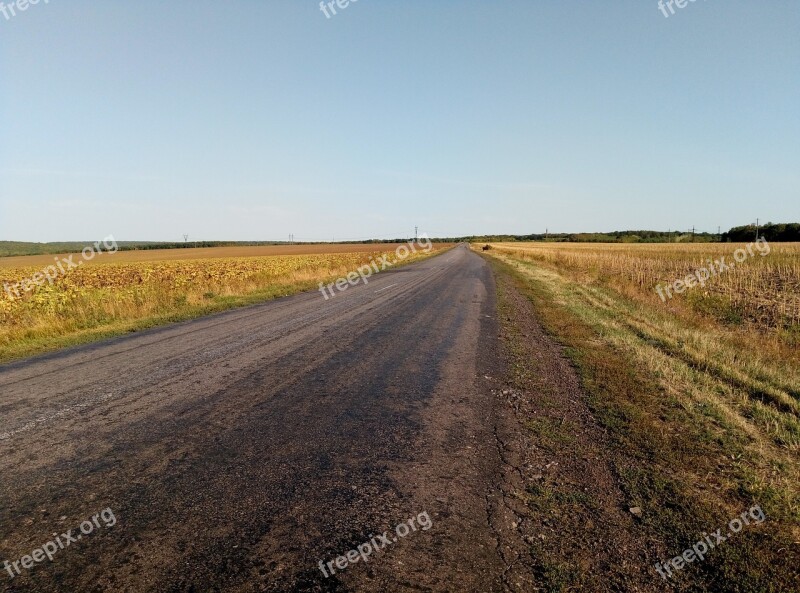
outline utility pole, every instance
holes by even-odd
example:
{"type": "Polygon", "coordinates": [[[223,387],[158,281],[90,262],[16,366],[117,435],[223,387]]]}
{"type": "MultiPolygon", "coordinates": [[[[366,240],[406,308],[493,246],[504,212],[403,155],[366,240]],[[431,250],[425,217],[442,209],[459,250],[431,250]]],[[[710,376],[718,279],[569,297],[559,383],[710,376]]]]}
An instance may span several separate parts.
{"type": "Polygon", "coordinates": [[[695,232],[695,228],[693,225],[691,232],[691,242],[694,242],[695,232]]]}
{"type": "Polygon", "coordinates": [[[759,218],[757,218],[756,227],[756,233],[755,240],[758,241],[759,237],[759,218]]]}
{"type": "Polygon", "coordinates": [[[418,242],[418,228],[419,227],[415,226],[415,242],[418,242]]]}
{"type": "Polygon", "coordinates": [[[188,243],[188,236],[189,236],[188,234],[184,234],[183,236],[186,243],[188,243]]]}

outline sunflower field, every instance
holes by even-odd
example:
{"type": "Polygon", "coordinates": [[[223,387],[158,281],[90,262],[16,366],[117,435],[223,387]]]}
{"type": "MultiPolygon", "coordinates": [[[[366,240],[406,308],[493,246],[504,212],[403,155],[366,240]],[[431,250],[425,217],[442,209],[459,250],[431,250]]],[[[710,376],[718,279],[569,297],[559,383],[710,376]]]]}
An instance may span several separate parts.
{"type": "MultiPolygon", "coordinates": [[[[133,263],[106,261],[75,268],[27,292],[16,294],[11,290],[0,290],[0,359],[13,356],[14,343],[46,340],[99,329],[106,329],[149,318],[187,317],[236,305],[236,298],[267,299],[313,288],[320,282],[330,282],[383,255],[395,255],[390,251],[365,252],[155,261],[133,263]]],[[[15,285],[39,272],[39,267],[0,268],[0,287],[15,285]]],[[[420,258],[420,253],[406,261],[420,258]]]]}

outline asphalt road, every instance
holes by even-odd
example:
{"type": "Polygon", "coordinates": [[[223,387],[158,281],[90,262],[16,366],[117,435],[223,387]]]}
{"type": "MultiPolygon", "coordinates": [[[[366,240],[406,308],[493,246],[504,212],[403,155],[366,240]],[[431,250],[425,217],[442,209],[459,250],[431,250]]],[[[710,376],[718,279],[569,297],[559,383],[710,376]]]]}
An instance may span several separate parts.
{"type": "Polygon", "coordinates": [[[501,543],[491,518],[499,466],[492,399],[484,381],[497,367],[494,284],[486,263],[463,246],[428,260],[381,274],[326,301],[317,291],[0,367],[0,563],[0,591],[501,591],[501,543]],[[366,541],[383,548],[341,570],[334,561],[366,541]],[[20,560],[50,542],[53,560],[20,560]],[[418,528],[398,538],[395,526],[414,517],[418,528]],[[333,574],[324,575],[318,562],[333,562],[333,574]],[[389,543],[376,537],[387,531],[389,543]]]}

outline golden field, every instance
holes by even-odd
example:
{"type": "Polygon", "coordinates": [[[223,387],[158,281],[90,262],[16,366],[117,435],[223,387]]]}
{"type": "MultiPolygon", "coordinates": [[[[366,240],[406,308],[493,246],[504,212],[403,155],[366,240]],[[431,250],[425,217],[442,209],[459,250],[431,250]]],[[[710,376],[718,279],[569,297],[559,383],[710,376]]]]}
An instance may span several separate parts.
{"type": "Polygon", "coordinates": [[[740,264],[733,261],[736,249],[746,249],[746,244],[721,243],[628,244],[538,243],[498,243],[494,248],[524,260],[538,261],[575,274],[584,282],[605,284],[631,296],[637,296],[667,307],[688,307],[706,313],[731,324],[743,324],[766,330],[795,330],[800,322],[800,243],[771,243],[767,254],[762,256],[757,250],[740,264]],[[727,264],[735,263],[735,267],[710,278],[704,286],[690,288],[663,303],[655,287],[669,285],[722,257],[727,264]]]}
{"type": "MultiPolygon", "coordinates": [[[[395,249],[401,244],[357,244],[337,243],[335,244],[308,244],[253,246],[238,246],[174,249],[144,249],[119,251],[114,254],[114,262],[121,263],[212,259],[299,255],[342,254],[388,252],[395,249]]],[[[63,258],[69,254],[54,255],[45,254],[41,255],[0,257],[0,268],[43,267],[53,263],[54,258],[63,258]]],[[[85,263],[92,265],[103,263],[104,256],[85,263]]],[[[435,244],[437,248],[444,244],[435,244]]]]}
{"type": "MultiPolygon", "coordinates": [[[[341,245],[257,247],[236,247],[103,253],[57,277],[52,284],[47,282],[18,297],[5,290],[0,291],[0,360],[21,356],[56,347],[141,328],[316,288],[319,282],[330,282],[383,255],[394,256],[395,244],[341,245]]],[[[49,255],[24,258],[4,258],[20,265],[9,267],[7,261],[0,261],[0,286],[12,285],[33,275],[62,257],[49,255]]],[[[426,255],[420,247],[418,253],[407,258],[403,262],[419,259],[426,255]]],[[[447,246],[435,243],[432,252],[447,246]]],[[[82,261],[79,255],[74,257],[75,262],[82,261]]]]}

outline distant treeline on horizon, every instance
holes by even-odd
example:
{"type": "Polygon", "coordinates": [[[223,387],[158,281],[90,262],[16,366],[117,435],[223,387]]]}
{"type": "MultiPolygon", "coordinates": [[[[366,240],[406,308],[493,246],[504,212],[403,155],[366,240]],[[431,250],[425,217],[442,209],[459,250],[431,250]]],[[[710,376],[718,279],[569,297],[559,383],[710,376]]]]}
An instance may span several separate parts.
{"type": "Polygon", "coordinates": [[[643,230],[619,231],[607,233],[555,233],[520,235],[497,235],[449,239],[434,239],[434,241],[508,242],[524,242],[539,241],[562,242],[629,243],[720,242],[750,242],[755,240],[757,236],[765,239],[769,242],[800,242],[800,223],[775,224],[768,223],[762,226],[748,225],[733,228],[720,234],[703,232],[696,233],[677,231],[668,232],[643,230]]]}
{"type": "MultiPolygon", "coordinates": [[[[720,234],[706,233],[690,233],[679,231],[668,232],[643,230],[622,231],[606,233],[554,233],[519,235],[495,235],[431,238],[435,242],[457,243],[462,242],[520,242],[527,241],[621,243],[728,242],[748,242],[756,240],[756,234],[770,242],[800,242],[800,223],[773,224],[768,223],[758,228],[754,225],[738,226],[720,234]]],[[[135,250],[172,249],[248,246],[284,246],[292,244],[285,241],[214,241],[158,242],[118,241],[119,250],[135,250]]],[[[77,252],[94,242],[65,242],[43,243],[0,241],[0,257],[36,255],[77,252]]],[[[345,242],[353,244],[381,244],[406,242],[409,238],[377,239],[345,242]]],[[[302,244],[330,244],[330,242],[315,242],[303,241],[302,244]]]]}

